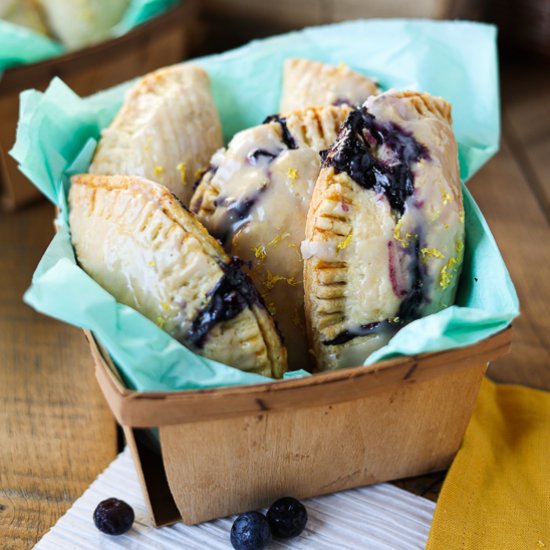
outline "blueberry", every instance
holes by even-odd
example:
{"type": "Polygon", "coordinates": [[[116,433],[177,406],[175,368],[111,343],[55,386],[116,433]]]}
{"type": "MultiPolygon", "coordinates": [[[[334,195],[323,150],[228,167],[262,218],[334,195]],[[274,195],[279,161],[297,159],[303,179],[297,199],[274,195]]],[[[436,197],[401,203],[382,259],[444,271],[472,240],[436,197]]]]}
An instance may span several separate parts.
{"type": "Polygon", "coordinates": [[[232,526],[230,540],[235,550],[262,550],[271,540],[271,533],[269,524],[265,516],[258,512],[253,511],[242,514],[238,516],[232,526]]]}
{"type": "Polygon", "coordinates": [[[128,531],[132,525],[135,517],[133,509],[125,502],[115,498],[110,498],[100,502],[96,508],[93,515],[94,523],[97,528],[104,533],[111,535],[120,535],[128,531]]]}
{"type": "Polygon", "coordinates": [[[267,513],[267,517],[273,536],[281,538],[291,538],[300,534],[305,528],[308,518],[307,511],[303,504],[296,499],[291,497],[285,497],[278,500],[272,504],[267,513]]]}

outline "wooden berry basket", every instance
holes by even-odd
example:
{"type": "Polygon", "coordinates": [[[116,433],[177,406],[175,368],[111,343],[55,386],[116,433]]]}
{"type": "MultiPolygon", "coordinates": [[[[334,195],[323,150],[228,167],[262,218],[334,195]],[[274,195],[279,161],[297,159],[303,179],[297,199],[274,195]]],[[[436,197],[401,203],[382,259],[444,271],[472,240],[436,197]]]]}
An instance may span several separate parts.
{"type": "Polygon", "coordinates": [[[306,498],[350,488],[441,470],[449,465],[458,449],[470,418],[487,364],[509,351],[513,329],[509,328],[477,344],[465,348],[385,360],[371,367],[357,367],[274,383],[210,390],[147,393],[126,390],[108,355],[97,343],[90,333],[86,333],[95,362],[97,379],[117,421],[123,426],[138,472],[150,512],[157,526],[181,520],[190,524],[262,507],[284,495],[306,498]],[[159,429],[160,454],[139,441],[140,428],[159,429]]]}
{"type": "Polygon", "coordinates": [[[45,89],[53,77],[58,76],[81,96],[86,96],[139,76],[163,66],[178,62],[189,56],[197,20],[197,0],[184,0],[181,4],[137,27],[123,36],[37,63],[19,66],[7,70],[0,80],[0,177],[0,205],[3,209],[11,210],[44,196],[19,172],[16,162],[7,155],[14,142],[19,112],[19,93],[28,88],[45,89]]]}

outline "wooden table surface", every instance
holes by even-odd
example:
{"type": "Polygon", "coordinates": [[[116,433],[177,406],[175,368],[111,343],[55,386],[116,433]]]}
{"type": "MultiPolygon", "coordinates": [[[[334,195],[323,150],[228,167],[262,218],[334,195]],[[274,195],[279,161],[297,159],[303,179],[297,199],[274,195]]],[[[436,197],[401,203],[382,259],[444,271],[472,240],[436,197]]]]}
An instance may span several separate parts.
{"type": "MultiPolygon", "coordinates": [[[[53,207],[44,202],[17,213],[0,216],[0,504],[0,548],[29,548],[47,531],[117,453],[117,436],[114,422],[94,380],[92,363],[82,332],[36,313],[22,303],[21,297],[30,282],[33,270],[53,234],[53,207]]],[[[503,139],[501,152],[468,184],[487,219],[509,268],[521,300],[522,315],[517,322],[512,354],[492,364],[488,373],[496,380],[550,389],[550,70],[509,66],[503,70],[503,139]]],[[[444,476],[436,474],[398,483],[403,487],[434,497],[444,476]]]]}

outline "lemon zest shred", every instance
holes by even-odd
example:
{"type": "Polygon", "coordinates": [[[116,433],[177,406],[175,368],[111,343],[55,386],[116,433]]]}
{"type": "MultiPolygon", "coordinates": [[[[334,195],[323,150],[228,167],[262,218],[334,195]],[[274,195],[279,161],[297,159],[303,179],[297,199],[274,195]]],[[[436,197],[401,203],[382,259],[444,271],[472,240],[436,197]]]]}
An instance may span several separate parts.
{"type": "Polygon", "coordinates": [[[441,197],[444,205],[448,204],[452,202],[453,202],[453,198],[451,194],[443,189],[443,187],[440,187],[441,197]]]}
{"type": "Polygon", "coordinates": [[[292,180],[296,180],[298,176],[298,172],[296,168],[291,168],[293,167],[289,168],[287,173],[288,177],[292,180]]]}
{"type": "Polygon", "coordinates": [[[154,169],[154,174],[156,178],[164,172],[164,167],[159,165],[156,165],[154,169]]]}
{"type": "Polygon", "coordinates": [[[266,275],[264,282],[264,284],[269,290],[273,289],[276,284],[281,281],[285,281],[285,277],[278,275],[274,275],[271,271],[267,270],[266,275]]]}
{"type": "Polygon", "coordinates": [[[397,223],[394,228],[393,235],[394,239],[398,241],[402,246],[404,248],[408,247],[410,239],[414,237],[414,235],[407,232],[404,237],[401,235],[401,231],[403,223],[403,217],[397,223]]]}
{"type": "Polygon", "coordinates": [[[252,248],[252,252],[253,251],[255,256],[258,260],[263,261],[265,260],[267,255],[264,245],[261,245],[261,244],[256,247],[252,248]]]}
{"type": "Polygon", "coordinates": [[[268,244],[268,248],[274,246],[278,244],[282,241],[290,236],[290,234],[288,233],[282,233],[284,234],[279,234],[274,237],[268,244]]]}
{"type": "Polygon", "coordinates": [[[273,289],[275,285],[279,282],[283,281],[292,286],[296,286],[298,283],[293,276],[289,278],[279,275],[274,274],[267,270],[265,279],[263,283],[269,290],[273,289]]]}
{"type": "Polygon", "coordinates": [[[180,172],[181,182],[183,184],[187,183],[186,182],[186,166],[184,162],[180,162],[176,167],[179,172],[180,172]]]}
{"type": "Polygon", "coordinates": [[[441,268],[440,275],[440,284],[441,288],[446,289],[451,283],[453,279],[455,273],[454,272],[459,261],[456,257],[451,257],[448,261],[446,265],[441,268]]]}
{"type": "Polygon", "coordinates": [[[423,261],[427,261],[427,258],[437,258],[441,259],[445,257],[444,256],[442,252],[436,248],[430,247],[432,248],[423,248],[420,250],[422,257],[423,261]]]}
{"type": "Polygon", "coordinates": [[[338,252],[348,247],[351,241],[352,237],[352,232],[351,230],[348,234],[342,241],[338,243],[336,247],[338,252]]]}
{"type": "Polygon", "coordinates": [[[156,262],[154,261],[149,261],[148,264],[149,267],[156,267],[156,262]]]}
{"type": "Polygon", "coordinates": [[[463,211],[459,214],[459,220],[461,224],[463,224],[465,220],[465,215],[463,211]]]}
{"type": "Polygon", "coordinates": [[[165,324],[165,320],[160,316],[158,316],[155,321],[155,322],[161,329],[163,328],[165,324]]]}

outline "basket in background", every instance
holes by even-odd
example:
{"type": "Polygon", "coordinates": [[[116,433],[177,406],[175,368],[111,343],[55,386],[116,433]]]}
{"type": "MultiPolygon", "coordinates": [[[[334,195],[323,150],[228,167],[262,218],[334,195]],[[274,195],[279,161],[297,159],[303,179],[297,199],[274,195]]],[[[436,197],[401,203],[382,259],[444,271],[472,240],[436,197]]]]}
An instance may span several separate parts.
{"type": "Polygon", "coordinates": [[[14,142],[19,112],[19,93],[27,88],[45,89],[53,77],[58,76],[79,95],[86,96],[154,70],[180,61],[188,57],[192,48],[197,18],[197,0],[186,0],[177,6],[141,25],[124,35],[61,56],[36,63],[19,66],[6,70],[0,82],[0,183],[0,204],[4,210],[12,210],[42,197],[41,193],[20,173],[15,162],[8,154],[14,142]]]}

